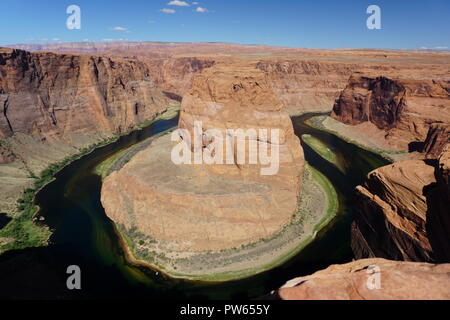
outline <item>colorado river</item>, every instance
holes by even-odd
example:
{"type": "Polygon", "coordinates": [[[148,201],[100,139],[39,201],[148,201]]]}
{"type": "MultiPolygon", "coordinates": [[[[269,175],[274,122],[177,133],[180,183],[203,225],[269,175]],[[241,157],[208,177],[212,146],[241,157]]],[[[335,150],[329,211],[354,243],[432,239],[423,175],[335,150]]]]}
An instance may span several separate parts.
{"type": "MultiPolygon", "coordinates": [[[[333,135],[311,127],[305,122],[315,114],[309,114],[292,118],[297,137],[308,134],[322,142],[335,154],[338,161],[346,168],[344,172],[318,155],[314,150],[302,142],[305,152],[306,161],[330,180],[339,195],[339,211],[333,222],[319,232],[313,242],[287,263],[270,271],[246,279],[222,283],[210,283],[172,279],[148,269],[131,266],[127,263],[113,224],[106,216],[100,202],[101,179],[94,171],[99,164],[115,154],[154,135],[176,126],[179,118],[168,120],[160,120],[142,130],[134,132],[105,147],[100,148],[69,165],[57,174],[54,181],[39,192],[35,202],[41,207],[40,214],[45,219],[45,223],[54,231],[44,255],[52,257],[43,262],[49,273],[58,273],[55,279],[48,279],[48,296],[52,297],[52,290],[65,287],[66,268],[70,265],[79,265],[82,271],[83,290],[73,294],[81,298],[152,298],[156,299],[193,298],[252,298],[259,297],[277,288],[292,278],[311,273],[335,263],[343,263],[351,261],[352,255],[350,248],[350,225],[353,217],[350,208],[353,188],[362,181],[368,172],[389,162],[375,154],[364,150],[333,135]]],[[[0,258],[0,265],[12,257],[20,253],[16,252],[0,258]]],[[[14,290],[14,286],[6,290],[14,290]]]]}

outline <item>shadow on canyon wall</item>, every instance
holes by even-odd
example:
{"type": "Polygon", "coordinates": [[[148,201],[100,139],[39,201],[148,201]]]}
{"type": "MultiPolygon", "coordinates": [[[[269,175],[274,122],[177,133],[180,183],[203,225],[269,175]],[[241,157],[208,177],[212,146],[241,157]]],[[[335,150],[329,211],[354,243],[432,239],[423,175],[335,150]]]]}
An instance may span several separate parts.
{"type": "Polygon", "coordinates": [[[436,182],[426,186],[423,193],[425,195],[428,208],[426,218],[427,223],[426,227],[435,262],[440,263],[450,263],[450,210],[449,206],[450,202],[450,191],[448,183],[448,176],[444,175],[443,169],[440,165],[438,160],[426,160],[427,164],[434,166],[435,172],[436,182]]]}

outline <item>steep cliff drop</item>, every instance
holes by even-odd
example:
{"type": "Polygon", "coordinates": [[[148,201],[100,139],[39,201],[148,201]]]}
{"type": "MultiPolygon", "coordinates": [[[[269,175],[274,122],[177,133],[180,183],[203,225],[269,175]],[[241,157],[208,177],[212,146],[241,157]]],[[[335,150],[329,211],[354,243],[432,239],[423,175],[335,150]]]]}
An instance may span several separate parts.
{"type": "Polygon", "coordinates": [[[356,258],[379,257],[397,260],[437,262],[450,262],[449,246],[450,232],[449,190],[448,186],[449,172],[448,168],[449,150],[449,144],[437,161],[412,160],[398,163],[376,170],[369,174],[367,181],[356,189],[356,216],[352,232],[352,245],[356,258]]]}
{"type": "Polygon", "coordinates": [[[444,145],[443,141],[448,141],[448,128],[450,124],[450,85],[449,81],[419,80],[395,80],[384,77],[373,78],[359,76],[355,76],[350,79],[348,84],[334,104],[331,117],[345,124],[359,127],[359,134],[368,138],[379,133],[384,135],[384,145],[388,145],[392,149],[423,152],[424,148],[435,156],[440,154],[444,145]]]}
{"type": "Polygon", "coordinates": [[[50,53],[31,53],[19,50],[0,49],[0,103],[3,112],[0,116],[0,138],[11,137],[15,132],[36,135],[42,138],[64,138],[74,134],[115,133],[128,130],[138,123],[142,122],[163,109],[168,101],[160,91],[154,86],[149,68],[142,62],[118,58],[114,59],[100,56],[74,55],[66,55],[50,53]]]}
{"type": "Polygon", "coordinates": [[[445,148],[446,145],[450,145],[450,123],[446,123],[442,122],[443,123],[435,123],[430,126],[427,136],[424,143],[421,147],[421,152],[425,153],[427,157],[433,159],[437,159],[445,148]]]}
{"type": "Polygon", "coordinates": [[[2,189],[0,193],[0,210],[13,215],[19,211],[17,201],[23,194],[24,189],[34,187],[35,180],[40,177],[42,172],[50,166],[80,154],[83,150],[133,128],[137,125],[151,119],[177,102],[168,98],[154,84],[150,69],[144,62],[122,58],[113,58],[80,54],[59,54],[50,52],[34,53],[21,50],[0,48],[0,165],[0,175],[2,183],[2,189]]]}
{"type": "MultiPolygon", "coordinates": [[[[449,83],[445,81],[392,80],[384,77],[373,78],[356,76],[350,79],[349,83],[335,103],[332,114],[333,118],[347,125],[347,131],[354,127],[363,140],[372,134],[384,136],[379,146],[389,145],[390,149],[417,151],[416,157],[424,160],[413,160],[398,162],[371,172],[363,185],[356,188],[355,207],[355,220],[352,226],[352,238],[351,245],[356,259],[363,259],[344,265],[337,265],[309,276],[294,279],[272,294],[271,298],[301,300],[310,299],[450,299],[450,288],[449,266],[450,258],[450,198],[449,175],[450,143],[450,106],[449,83]],[[368,288],[369,277],[377,271],[381,281],[379,289],[368,288]],[[443,263],[433,265],[420,262],[443,263]],[[395,260],[390,262],[379,258],[395,260]]],[[[337,131],[345,136],[347,132],[337,131]]]]}

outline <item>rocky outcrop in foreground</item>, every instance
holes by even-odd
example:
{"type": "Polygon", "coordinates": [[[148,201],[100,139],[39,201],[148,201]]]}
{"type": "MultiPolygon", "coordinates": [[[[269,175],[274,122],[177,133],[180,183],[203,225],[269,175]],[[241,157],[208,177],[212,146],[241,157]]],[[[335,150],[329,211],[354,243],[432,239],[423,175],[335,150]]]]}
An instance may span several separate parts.
{"type": "Polygon", "coordinates": [[[448,127],[450,123],[450,83],[446,81],[422,80],[395,80],[384,77],[372,78],[359,76],[351,77],[347,86],[336,101],[333,108],[332,117],[337,120],[352,126],[367,123],[372,123],[380,130],[384,132],[386,140],[391,144],[410,151],[423,151],[425,143],[425,151],[430,152],[435,156],[441,153],[444,145],[443,141],[448,141],[448,127]]]}
{"type": "Polygon", "coordinates": [[[356,207],[355,222],[352,229],[352,247],[356,258],[379,257],[397,260],[439,262],[450,262],[450,212],[449,165],[450,145],[448,145],[438,160],[414,160],[396,163],[376,170],[370,173],[364,184],[356,188],[356,207]]]}
{"type": "Polygon", "coordinates": [[[272,297],[285,300],[446,300],[450,299],[450,264],[432,265],[434,264],[390,261],[382,259],[365,259],[342,265],[333,265],[326,269],[307,276],[294,279],[290,281],[277,291],[272,293],[272,297]]]}

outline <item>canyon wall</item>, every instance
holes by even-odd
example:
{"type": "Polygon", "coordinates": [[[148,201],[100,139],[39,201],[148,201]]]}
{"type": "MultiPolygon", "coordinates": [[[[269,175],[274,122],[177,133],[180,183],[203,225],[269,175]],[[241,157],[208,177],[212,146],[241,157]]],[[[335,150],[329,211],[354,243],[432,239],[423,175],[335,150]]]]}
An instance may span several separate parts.
{"type": "Polygon", "coordinates": [[[354,75],[335,103],[332,114],[333,118],[352,127],[359,127],[361,135],[374,133],[373,127],[382,132],[387,143],[406,150],[423,152],[418,157],[429,160],[413,160],[395,163],[371,172],[364,184],[356,188],[356,215],[352,230],[352,247],[356,258],[379,257],[397,260],[438,262],[449,261],[450,257],[447,253],[449,235],[448,212],[449,203],[445,183],[448,179],[448,173],[445,169],[445,160],[448,155],[450,119],[450,82],[429,80],[395,80],[384,77],[373,78],[354,75]]]}
{"type": "Polygon", "coordinates": [[[153,81],[158,88],[175,93],[181,96],[189,92],[192,87],[194,77],[205,69],[211,67],[215,64],[215,60],[213,58],[191,57],[172,57],[174,58],[160,59],[142,59],[148,66],[150,68],[153,81]]]}
{"type": "Polygon", "coordinates": [[[269,60],[256,62],[256,68],[266,73],[268,81],[276,94],[284,103],[290,113],[296,113],[309,110],[322,111],[329,111],[333,103],[338,96],[340,91],[344,88],[350,75],[359,68],[355,65],[340,63],[321,62],[313,60],[306,60],[302,61],[294,60],[269,60]]]}
{"type": "Polygon", "coordinates": [[[56,137],[61,138],[70,133],[86,134],[95,132],[110,133],[123,132],[148,119],[168,105],[168,100],[153,84],[150,69],[142,62],[120,59],[114,59],[98,56],[68,55],[49,53],[31,53],[19,50],[2,49],[0,53],[0,103],[2,110],[0,117],[0,138],[10,137],[17,132],[46,137],[56,137]]]}
{"type": "Polygon", "coordinates": [[[450,123],[435,123],[431,124],[425,140],[423,145],[419,146],[419,150],[424,153],[425,153],[428,158],[434,159],[438,158],[443,150],[445,149],[446,145],[450,145],[450,123]]]}
{"type": "Polygon", "coordinates": [[[153,82],[152,71],[144,62],[122,58],[112,58],[79,54],[33,53],[15,49],[0,49],[0,165],[0,175],[2,182],[2,188],[0,194],[0,211],[16,212],[16,201],[22,194],[22,190],[33,183],[33,176],[38,176],[50,164],[58,162],[65,158],[79,153],[81,149],[119,133],[125,132],[166,109],[169,105],[178,103],[167,97],[153,82]]]}
{"type": "Polygon", "coordinates": [[[449,150],[448,145],[438,160],[413,160],[396,163],[376,170],[370,173],[364,184],[356,189],[355,221],[352,228],[352,247],[356,258],[379,257],[396,260],[439,262],[450,262],[449,246],[450,242],[450,223],[449,199],[450,194],[448,186],[449,172],[448,168],[449,150]]]}
{"type": "Polygon", "coordinates": [[[450,82],[441,80],[395,80],[384,77],[373,78],[360,76],[355,76],[350,79],[348,84],[334,104],[332,117],[339,121],[352,126],[368,123],[374,124],[380,131],[384,132],[387,143],[410,151],[425,151],[435,156],[441,153],[448,138],[448,132],[450,124],[450,82]]]}
{"type": "Polygon", "coordinates": [[[295,114],[307,111],[330,111],[341,91],[346,87],[349,77],[353,75],[364,74],[373,78],[383,75],[391,77],[431,81],[432,79],[448,81],[449,62],[448,54],[438,53],[423,53],[403,51],[365,50],[319,50],[299,48],[289,48],[219,43],[176,43],[146,42],[142,43],[126,42],[115,42],[111,43],[64,43],[40,45],[16,45],[12,47],[29,50],[45,51],[93,53],[142,61],[146,63],[151,70],[153,80],[158,87],[182,95],[190,91],[195,74],[216,64],[225,64],[230,72],[252,68],[263,72],[270,86],[278,98],[282,100],[288,113],[295,114]]]}
{"type": "Polygon", "coordinates": [[[429,220],[428,224],[430,243],[434,251],[436,260],[439,261],[450,261],[450,144],[447,144],[439,159],[435,172],[437,182],[429,191],[427,198],[428,208],[428,216],[429,220]]]}

